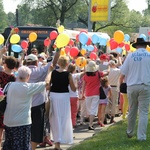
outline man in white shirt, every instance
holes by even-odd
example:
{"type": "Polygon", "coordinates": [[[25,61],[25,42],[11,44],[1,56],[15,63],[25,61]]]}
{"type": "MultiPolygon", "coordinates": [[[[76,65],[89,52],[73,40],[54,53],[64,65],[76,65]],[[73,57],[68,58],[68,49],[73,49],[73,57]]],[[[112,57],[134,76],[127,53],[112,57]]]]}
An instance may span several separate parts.
{"type": "Polygon", "coordinates": [[[127,93],[129,101],[129,108],[128,121],[127,134],[128,138],[131,138],[134,134],[135,125],[136,125],[137,112],[139,112],[139,116],[137,134],[137,139],[140,141],[146,140],[146,135],[148,120],[148,116],[150,97],[150,53],[146,50],[146,46],[150,44],[150,42],[145,42],[143,38],[137,38],[137,42],[131,45],[137,49],[135,52],[129,54],[126,59],[121,68],[121,74],[120,81],[121,83],[126,76],[127,89],[127,93]]]}

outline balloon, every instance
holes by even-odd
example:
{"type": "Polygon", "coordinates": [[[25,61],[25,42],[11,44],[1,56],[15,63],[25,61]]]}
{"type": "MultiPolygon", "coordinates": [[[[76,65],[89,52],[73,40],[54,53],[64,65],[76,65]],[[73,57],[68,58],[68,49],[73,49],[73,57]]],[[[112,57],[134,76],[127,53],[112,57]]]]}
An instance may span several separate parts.
{"type": "Polygon", "coordinates": [[[62,33],[58,35],[55,42],[56,42],[56,44],[57,48],[61,48],[66,46],[66,44],[67,46],[70,40],[69,36],[67,34],[63,33],[62,33]]]}
{"type": "Polygon", "coordinates": [[[13,34],[10,39],[10,43],[13,44],[17,44],[20,40],[20,36],[17,34],[13,34]]]}
{"type": "Polygon", "coordinates": [[[99,40],[99,36],[97,34],[93,34],[92,36],[92,40],[93,44],[99,43],[98,42],[99,40]]]}
{"type": "Polygon", "coordinates": [[[79,34],[79,41],[84,45],[87,43],[88,39],[88,35],[84,32],[83,32],[79,34]]]}
{"type": "Polygon", "coordinates": [[[81,68],[85,67],[86,63],[87,63],[85,58],[83,57],[78,57],[76,60],[76,65],[81,68]]]}
{"type": "Polygon", "coordinates": [[[118,47],[118,43],[117,42],[112,40],[110,43],[110,49],[112,50],[117,48],[118,47]]]}
{"type": "Polygon", "coordinates": [[[106,44],[109,48],[110,46],[110,40],[108,40],[106,44]]]}
{"type": "Polygon", "coordinates": [[[123,42],[122,41],[119,45],[120,48],[121,46],[121,48],[126,44],[123,42]]]}
{"type": "Polygon", "coordinates": [[[87,45],[82,45],[82,49],[83,49],[87,50],[87,45]]]}
{"type": "Polygon", "coordinates": [[[124,33],[120,30],[118,30],[114,32],[114,39],[117,43],[121,43],[124,39],[124,33]]]}
{"type": "Polygon", "coordinates": [[[136,48],[132,47],[132,43],[130,46],[130,51],[132,52],[136,51],[136,48]]]}
{"type": "Polygon", "coordinates": [[[52,40],[56,39],[58,35],[57,31],[53,31],[51,32],[50,33],[50,39],[52,40]]]}
{"type": "Polygon", "coordinates": [[[65,49],[65,53],[68,54],[71,48],[68,46],[66,46],[65,49]]]}
{"type": "Polygon", "coordinates": [[[71,38],[68,45],[71,46],[75,45],[74,44],[74,42],[71,38]]]}
{"type": "Polygon", "coordinates": [[[96,60],[97,58],[97,56],[95,52],[91,52],[89,57],[90,57],[91,60],[96,60]]]}
{"type": "Polygon", "coordinates": [[[125,34],[124,37],[124,41],[127,42],[130,40],[130,36],[127,34],[125,34]]]}
{"type": "Polygon", "coordinates": [[[118,47],[116,50],[117,52],[121,54],[122,52],[122,48],[118,47]]]}
{"type": "Polygon", "coordinates": [[[79,42],[79,34],[77,34],[76,37],[76,41],[79,42]]]}
{"type": "Polygon", "coordinates": [[[85,32],[83,33],[88,33],[87,30],[82,29],[80,32],[80,33],[85,32]]]}
{"type": "Polygon", "coordinates": [[[37,37],[37,34],[35,32],[31,32],[29,35],[29,41],[32,42],[36,41],[37,37]]]}
{"type": "Polygon", "coordinates": [[[147,44],[146,50],[149,52],[150,52],[150,48],[147,44]]]}
{"type": "Polygon", "coordinates": [[[4,43],[4,37],[1,33],[0,36],[0,45],[4,43]]]}
{"type": "Polygon", "coordinates": [[[83,49],[79,52],[84,56],[86,54],[86,50],[84,49],[83,49]]]}
{"type": "Polygon", "coordinates": [[[105,46],[106,46],[107,43],[107,39],[103,38],[102,38],[100,42],[100,45],[105,46]]]}
{"type": "Polygon", "coordinates": [[[146,40],[147,42],[147,38],[145,34],[140,34],[139,38],[143,38],[145,42],[146,40]]]}
{"type": "Polygon", "coordinates": [[[97,52],[98,50],[98,49],[94,44],[94,48],[93,52],[97,52]]]}
{"type": "Polygon", "coordinates": [[[92,45],[88,45],[87,48],[88,51],[93,51],[94,50],[94,46],[92,45]]]}
{"type": "Polygon", "coordinates": [[[24,40],[21,42],[21,46],[23,49],[27,49],[28,47],[28,41],[24,40]]]}
{"type": "Polygon", "coordinates": [[[12,48],[11,46],[12,51],[18,53],[22,51],[22,49],[20,45],[16,44],[14,44],[13,46],[12,44],[12,48]]]}
{"type": "Polygon", "coordinates": [[[72,57],[76,57],[79,53],[79,49],[76,47],[72,47],[70,50],[70,56],[72,57]]]}
{"type": "Polygon", "coordinates": [[[58,32],[58,33],[62,33],[64,30],[64,26],[62,25],[57,28],[58,32]]]}
{"type": "Polygon", "coordinates": [[[150,31],[148,31],[148,35],[150,35],[150,31]]]}
{"type": "Polygon", "coordinates": [[[129,44],[125,44],[125,48],[127,51],[130,50],[130,45],[129,44]]]}
{"type": "Polygon", "coordinates": [[[60,52],[61,57],[62,56],[66,55],[65,50],[65,48],[62,48],[60,52]]]}
{"type": "Polygon", "coordinates": [[[92,41],[90,37],[89,37],[87,42],[86,45],[91,45],[92,41]]]}
{"type": "Polygon", "coordinates": [[[48,47],[49,46],[51,42],[49,38],[48,38],[44,40],[44,46],[48,47]]]}

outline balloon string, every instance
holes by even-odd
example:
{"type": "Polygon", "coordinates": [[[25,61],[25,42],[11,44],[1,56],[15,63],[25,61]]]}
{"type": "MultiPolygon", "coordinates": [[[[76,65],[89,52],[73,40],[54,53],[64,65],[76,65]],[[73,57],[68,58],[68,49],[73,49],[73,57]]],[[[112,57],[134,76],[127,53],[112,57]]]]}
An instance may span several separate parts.
{"type": "Polygon", "coordinates": [[[5,44],[6,48],[8,45],[8,41],[11,35],[11,32],[6,40],[5,44]]]}

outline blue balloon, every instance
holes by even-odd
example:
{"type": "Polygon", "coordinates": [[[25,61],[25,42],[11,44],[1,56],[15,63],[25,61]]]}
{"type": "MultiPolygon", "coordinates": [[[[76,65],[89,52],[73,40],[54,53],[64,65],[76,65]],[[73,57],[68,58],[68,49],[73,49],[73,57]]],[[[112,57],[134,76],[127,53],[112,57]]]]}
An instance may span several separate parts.
{"type": "Polygon", "coordinates": [[[127,34],[125,34],[124,39],[125,42],[128,42],[130,40],[130,36],[127,34]]]}
{"type": "Polygon", "coordinates": [[[11,51],[18,53],[22,51],[22,49],[20,45],[14,44],[15,45],[12,45],[11,49],[13,50],[11,51]]]}
{"type": "Polygon", "coordinates": [[[99,42],[99,36],[97,34],[93,34],[92,37],[92,43],[95,44],[99,42]]]}
{"type": "Polygon", "coordinates": [[[83,49],[87,50],[87,45],[82,45],[82,49],[83,49]]]}
{"type": "Polygon", "coordinates": [[[118,47],[116,50],[117,52],[121,54],[122,52],[122,48],[118,47]]]}
{"type": "Polygon", "coordinates": [[[102,38],[99,45],[106,46],[107,42],[107,40],[108,39],[102,38]]]}
{"type": "Polygon", "coordinates": [[[147,42],[147,38],[145,34],[140,34],[139,38],[143,38],[145,42],[146,40],[147,42]]]}
{"type": "Polygon", "coordinates": [[[92,45],[88,45],[87,48],[88,51],[93,51],[94,50],[94,46],[92,45]]]}
{"type": "Polygon", "coordinates": [[[79,41],[84,45],[87,43],[88,39],[88,35],[84,32],[83,32],[79,34],[79,41]]]}

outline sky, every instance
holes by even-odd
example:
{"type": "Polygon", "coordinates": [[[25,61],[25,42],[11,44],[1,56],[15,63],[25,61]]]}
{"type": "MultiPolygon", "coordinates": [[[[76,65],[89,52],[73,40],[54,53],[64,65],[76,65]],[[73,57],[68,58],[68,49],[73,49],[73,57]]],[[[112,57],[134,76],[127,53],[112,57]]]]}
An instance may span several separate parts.
{"type": "MultiPolygon", "coordinates": [[[[130,10],[134,9],[134,10],[142,12],[142,10],[146,9],[147,7],[145,0],[127,0],[129,1],[128,6],[130,10]]],[[[7,14],[9,12],[13,12],[13,14],[16,10],[18,4],[20,4],[21,0],[3,0],[4,8],[4,10],[7,14]]]]}

